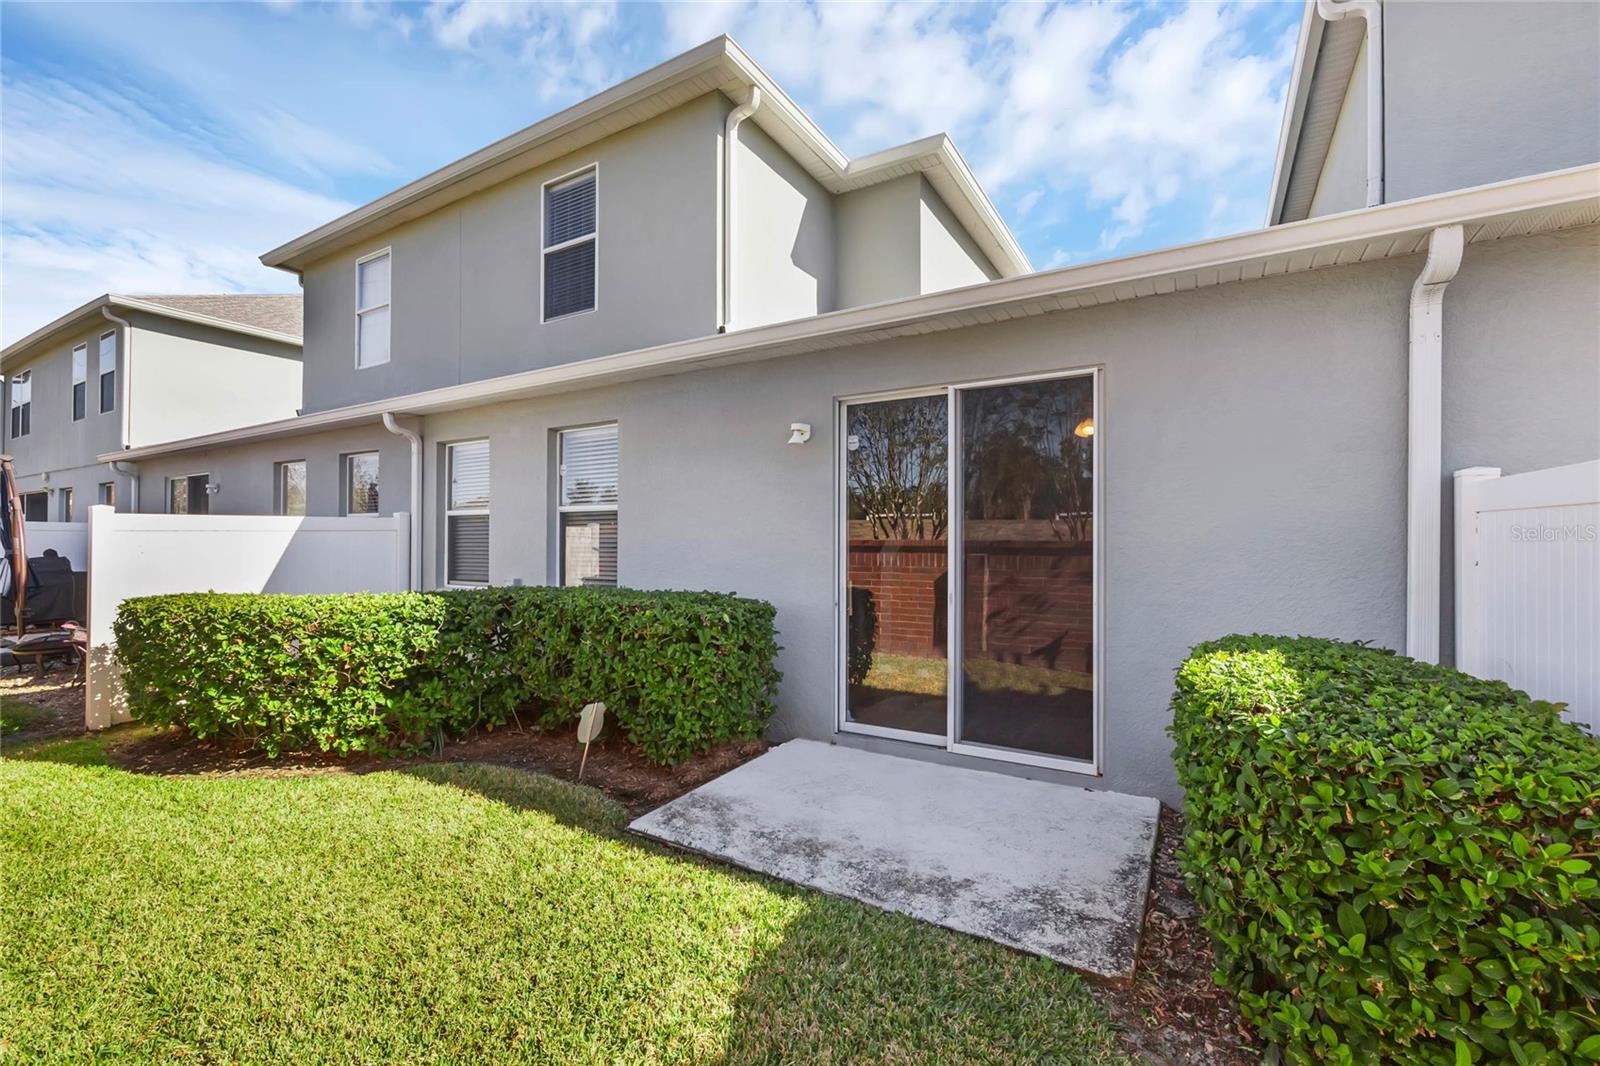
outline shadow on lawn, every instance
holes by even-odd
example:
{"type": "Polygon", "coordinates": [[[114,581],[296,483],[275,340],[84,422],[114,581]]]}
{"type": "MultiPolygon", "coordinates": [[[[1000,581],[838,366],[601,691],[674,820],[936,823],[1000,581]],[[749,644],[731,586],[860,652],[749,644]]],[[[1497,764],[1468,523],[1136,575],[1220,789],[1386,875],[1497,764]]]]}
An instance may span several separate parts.
{"type": "MultiPolygon", "coordinates": [[[[753,955],[732,1002],[724,1063],[956,1061],[1126,1063],[1106,1018],[1080,977],[1051,962],[848,900],[830,897],[627,834],[628,813],[618,801],[595,789],[493,764],[440,763],[397,767],[392,770],[439,786],[462,789],[517,810],[540,812],[567,826],[606,836],[646,856],[717,871],[722,876],[765,889],[798,904],[774,945],[753,955]]],[[[743,931],[732,928],[713,935],[740,936],[743,931]]]]}

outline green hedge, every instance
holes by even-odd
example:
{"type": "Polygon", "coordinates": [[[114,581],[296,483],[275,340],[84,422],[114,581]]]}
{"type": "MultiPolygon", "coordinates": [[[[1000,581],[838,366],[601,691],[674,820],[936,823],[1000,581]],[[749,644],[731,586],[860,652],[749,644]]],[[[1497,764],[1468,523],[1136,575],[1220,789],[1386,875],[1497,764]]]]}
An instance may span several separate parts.
{"type": "Polygon", "coordinates": [[[599,699],[628,738],[655,762],[674,763],[724,740],[760,737],[773,712],[777,684],[775,610],[769,603],[709,592],[655,592],[596,588],[502,587],[439,592],[446,614],[438,646],[431,655],[425,677],[412,689],[415,702],[438,709],[447,728],[458,732],[475,725],[508,721],[515,707],[532,705],[543,728],[574,724],[584,704],[599,699]]]}
{"type": "Polygon", "coordinates": [[[1179,858],[1218,949],[1218,979],[1236,989],[1243,1012],[1279,1055],[1291,1062],[1562,1063],[1600,1060],[1600,879],[1600,741],[1559,719],[1559,709],[1508,687],[1366,647],[1314,639],[1235,636],[1196,647],[1179,671],[1173,705],[1178,775],[1186,796],[1187,831],[1179,858]]]}
{"type": "Polygon", "coordinates": [[[602,699],[628,738],[656,762],[673,763],[726,739],[759,737],[770,718],[777,681],[774,609],[767,603],[720,594],[518,587],[401,594],[316,596],[191,594],[137,598],[124,602],[114,625],[130,713],[143,721],[183,726],[197,736],[227,735],[248,739],[270,753],[314,747],[338,751],[405,749],[445,734],[505,723],[524,705],[544,727],[570,724],[585,703],[602,699]]]}
{"type": "Polygon", "coordinates": [[[152,724],[182,726],[198,737],[229,736],[250,740],[270,754],[313,747],[342,752],[381,749],[428,733],[427,715],[400,699],[438,643],[446,608],[436,597],[422,594],[278,595],[198,593],[131,598],[122,604],[113,625],[129,713],[152,724]]]}

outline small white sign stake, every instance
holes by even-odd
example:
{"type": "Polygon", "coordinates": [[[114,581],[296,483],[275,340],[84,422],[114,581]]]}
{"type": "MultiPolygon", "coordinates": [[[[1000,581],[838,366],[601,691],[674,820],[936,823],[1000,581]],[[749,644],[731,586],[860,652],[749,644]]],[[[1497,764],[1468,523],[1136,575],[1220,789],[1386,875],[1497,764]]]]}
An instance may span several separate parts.
{"type": "Polygon", "coordinates": [[[577,738],[584,746],[577,777],[580,781],[583,775],[590,744],[597,738],[603,727],[606,708],[604,702],[592,702],[581,710],[577,738]]]}

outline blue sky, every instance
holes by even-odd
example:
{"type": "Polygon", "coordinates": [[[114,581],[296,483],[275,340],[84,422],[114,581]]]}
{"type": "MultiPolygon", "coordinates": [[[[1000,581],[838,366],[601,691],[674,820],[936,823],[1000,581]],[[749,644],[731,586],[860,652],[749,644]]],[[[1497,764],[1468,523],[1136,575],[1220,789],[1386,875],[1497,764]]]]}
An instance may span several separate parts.
{"type": "Polygon", "coordinates": [[[1300,9],[1299,3],[1188,4],[678,4],[352,3],[28,4],[0,4],[0,334],[7,343],[101,292],[294,291],[293,277],[261,267],[255,257],[279,243],[721,32],[730,32],[849,154],[863,154],[942,130],[951,134],[1039,269],[1107,257],[1260,226],[1300,9]]]}

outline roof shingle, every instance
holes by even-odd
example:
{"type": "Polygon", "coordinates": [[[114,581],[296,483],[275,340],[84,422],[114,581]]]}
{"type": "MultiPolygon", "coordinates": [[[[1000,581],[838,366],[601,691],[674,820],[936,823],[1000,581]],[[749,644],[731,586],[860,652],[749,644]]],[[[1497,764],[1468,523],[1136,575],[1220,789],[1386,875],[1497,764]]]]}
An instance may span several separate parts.
{"type": "Polygon", "coordinates": [[[298,338],[302,336],[302,297],[297,294],[176,294],[172,295],[142,295],[131,298],[189,313],[203,315],[251,327],[289,335],[298,338]]]}

